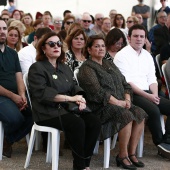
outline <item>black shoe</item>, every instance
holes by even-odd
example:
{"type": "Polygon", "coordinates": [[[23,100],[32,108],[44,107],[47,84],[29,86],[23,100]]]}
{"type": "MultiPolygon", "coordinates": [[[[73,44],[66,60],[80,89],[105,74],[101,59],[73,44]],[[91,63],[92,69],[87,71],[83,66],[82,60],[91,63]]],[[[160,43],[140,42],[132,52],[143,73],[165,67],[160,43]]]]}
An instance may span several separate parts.
{"type": "Polygon", "coordinates": [[[3,147],[3,151],[2,155],[8,157],[6,158],[11,158],[12,152],[12,144],[8,143],[5,137],[4,136],[3,147]]]}
{"type": "Polygon", "coordinates": [[[131,162],[128,157],[120,158],[119,159],[118,154],[116,158],[117,167],[119,167],[121,165],[124,169],[128,169],[135,170],[137,169],[136,166],[134,166],[131,162]],[[130,165],[126,165],[123,161],[125,159],[127,159],[130,163],[130,165]]]}
{"type": "Polygon", "coordinates": [[[137,167],[144,167],[146,165],[144,163],[140,161],[136,162],[133,161],[131,157],[135,156],[136,158],[136,154],[131,154],[133,155],[129,155],[129,158],[132,163],[137,167]]]}
{"type": "Polygon", "coordinates": [[[170,144],[162,143],[158,145],[157,146],[158,150],[158,154],[162,156],[163,157],[168,158],[166,159],[170,159],[170,144]]]}

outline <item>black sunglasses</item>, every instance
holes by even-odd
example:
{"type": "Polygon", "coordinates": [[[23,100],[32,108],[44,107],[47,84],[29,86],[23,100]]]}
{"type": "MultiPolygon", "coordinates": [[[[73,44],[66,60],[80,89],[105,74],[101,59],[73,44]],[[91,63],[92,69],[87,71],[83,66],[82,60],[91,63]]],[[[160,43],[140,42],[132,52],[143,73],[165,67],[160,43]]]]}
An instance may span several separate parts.
{"type": "Polygon", "coordinates": [[[62,46],[62,42],[60,41],[55,42],[51,41],[44,43],[47,44],[52,48],[55,47],[56,44],[59,48],[60,47],[62,46]]]}
{"type": "Polygon", "coordinates": [[[69,25],[75,23],[73,22],[67,21],[66,24],[69,25]]]}
{"type": "Polygon", "coordinates": [[[104,19],[103,18],[98,18],[95,20],[99,21],[104,19]]]}
{"type": "Polygon", "coordinates": [[[84,23],[89,22],[87,23],[91,23],[91,21],[89,20],[83,20],[84,23]]]}
{"type": "Polygon", "coordinates": [[[6,20],[7,21],[10,19],[8,18],[1,18],[5,21],[6,20]]]}
{"type": "Polygon", "coordinates": [[[132,23],[134,21],[126,21],[126,23],[132,23]]]}

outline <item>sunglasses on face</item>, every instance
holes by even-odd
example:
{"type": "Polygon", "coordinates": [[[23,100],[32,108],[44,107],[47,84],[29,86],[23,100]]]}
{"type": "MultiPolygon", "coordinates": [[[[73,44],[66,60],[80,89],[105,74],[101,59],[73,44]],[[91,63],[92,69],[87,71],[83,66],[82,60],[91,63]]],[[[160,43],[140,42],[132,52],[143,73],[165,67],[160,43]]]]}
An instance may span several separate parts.
{"type": "Polygon", "coordinates": [[[56,24],[62,24],[62,20],[58,21],[53,22],[56,24]]]}
{"type": "Polygon", "coordinates": [[[51,41],[44,43],[47,44],[52,48],[55,47],[56,44],[59,48],[60,47],[62,46],[62,42],[60,41],[55,42],[51,41]]]}
{"type": "Polygon", "coordinates": [[[68,21],[65,23],[68,25],[75,23],[71,21],[72,22],[68,21]]]}
{"type": "Polygon", "coordinates": [[[84,23],[89,22],[87,23],[91,23],[91,21],[89,20],[83,20],[84,23]]]}
{"type": "Polygon", "coordinates": [[[10,19],[8,18],[1,18],[5,21],[6,20],[7,21],[10,19]]]}
{"type": "Polygon", "coordinates": [[[126,23],[132,23],[134,21],[126,21],[126,23]]]}
{"type": "Polygon", "coordinates": [[[98,18],[95,20],[99,21],[104,19],[103,18],[98,18]]]}
{"type": "Polygon", "coordinates": [[[117,18],[115,19],[117,20],[123,20],[123,17],[119,17],[117,18]]]}

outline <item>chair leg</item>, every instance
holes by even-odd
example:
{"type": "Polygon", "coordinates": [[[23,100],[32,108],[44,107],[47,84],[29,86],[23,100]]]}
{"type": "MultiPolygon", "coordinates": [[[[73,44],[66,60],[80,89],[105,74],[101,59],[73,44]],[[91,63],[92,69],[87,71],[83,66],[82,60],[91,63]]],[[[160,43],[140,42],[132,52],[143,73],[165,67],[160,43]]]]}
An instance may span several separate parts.
{"type": "Polygon", "coordinates": [[[111,149],[114,149],[117,141],[118,134],[117,132],[114,136],[111,146],[111,149]]]}
{"type": "Polygon", "coordinates": [[[52,159],[52,136],[51,138],[52,135],[49,131],[48,133],[48,137],[47,146],[47,150],[46,161],[47,163],[51,163],[52,159]]]}
{"type": "Polygon", "coordinates": [[[30,160],[33,148],[35,140],[35,132],[34,125],[33,125],[31,133],[30,141],[29,142],[28,149],[27,153],[26,160],[24,168],[26,169],[29,165],[30,160]]]}
{"type": "Polygon", "coordinates": [[[3,125],[1,121],[0,122],[0,160],[2,160],[3,144],[4,134],[4,132],[3,125]]]}
{"type": "Polygon", "coordinates": [[[41,142],[41,132],[40,131],[36,131],[36,135],[35,146],[35,151],[40,150],[41,142]]]}
{"type": "Polygon", "coordinates": [[[58,170],[58,166],[59,156],[59,148],[60,136],[60,132],[59,131],[55,132],[57,131],[53,132],[52,133],[52,170],[58,170]],[[56,145],[56,141],[57,139],[57,143],[56,145]]]}
{"type": "Polygon", "coordinates": [[[162,130],[163,134],[165,134],[165,126],[164,115],[161,115],[160,118],[162,130]]]}
{"type": "Polygon", "coordinates": [[[110,148],[111,142],[111,138],[107,138],[109,139],[104,140],[104,168],[109,168],[110,154],[110,148]]]}
{"type": "Polygon", "coordinates": [[[28,145],[29,147],[29,139],[30,137],[29,132],[26,136],[27,147],[28,145]]]}
{"type": "Polygon", "coordinates": [[[98,154],[99,142],[100,141],[97,141],[94,149],[93,154],[97,154],[96,155],[98,154]]]}
{"type": "Polygon", "coordinates": [[[143,131],[140,138],[137,148],[137,157],[143,157],[143,152],[144,138],[144,129],[143,131]]]}

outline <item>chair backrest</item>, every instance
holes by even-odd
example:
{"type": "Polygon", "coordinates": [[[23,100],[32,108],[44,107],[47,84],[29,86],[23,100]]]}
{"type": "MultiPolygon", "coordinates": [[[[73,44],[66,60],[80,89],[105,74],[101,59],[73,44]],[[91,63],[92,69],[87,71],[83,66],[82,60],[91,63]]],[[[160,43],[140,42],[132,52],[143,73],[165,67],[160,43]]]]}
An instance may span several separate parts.
{"type": "Polygon", "coordinates": [[[78,85],[79,85],[78,78],[77,80],[77,75],[79,71],[79,69],[75,69],[74,72],[74,76],[76,80],[78,85]]]}
{"type": "Polygon", "coordinates": [[[168,86],[168,82],[165,70],[166,64],[165,62],[162,66],[162,71],[165,81],[168,92],[169,100],[170,98],[170,93],[169,89],[170,87],[168,86]]]}
{"type": "Polygon", "coordinates": [[[28,99],[30,103],[31,109],[32,107],[29,91],[29,87],[28,78],[28,73],[25,73],[23,76],[23,80],[26,88],[27,96],[28,94],[28,99]]]}
{"type": "Polygon", "coordinates": [[[160,60],[160,54],[159,54],[157,55],[156,56],[156,61],[158,68],[161,78],[163,77],[161,68],[160,63],[161,65],[160,60]]]}

